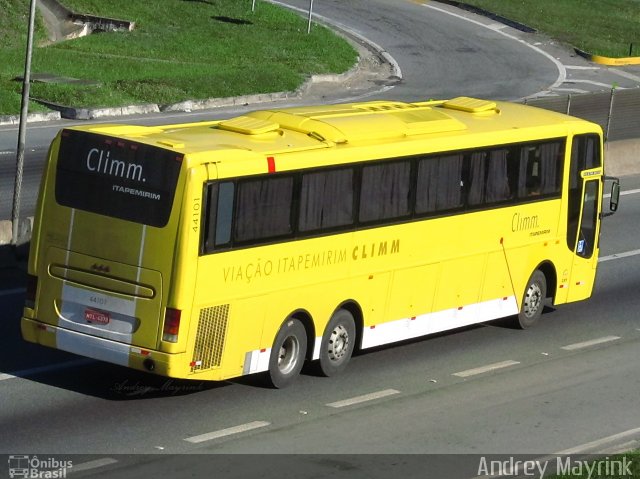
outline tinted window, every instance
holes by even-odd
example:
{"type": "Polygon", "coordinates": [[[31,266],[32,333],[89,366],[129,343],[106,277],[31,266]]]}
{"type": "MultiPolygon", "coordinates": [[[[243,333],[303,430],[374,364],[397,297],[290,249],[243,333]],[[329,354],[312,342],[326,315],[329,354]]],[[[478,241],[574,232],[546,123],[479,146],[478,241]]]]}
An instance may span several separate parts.
{"type": "Polygon", "coordinates": [[[56,201],[62,205],[104,215],[157,227],[165,226],[168,221],[172,206],[183,157],[171,151],[128,141],[119,140],[95,134],[65,129],[62,133],[56,173],[56,201]]]}
{"type": "Polygon", "coordinates": [[[398,162],[364,166],[362,172],[359,218],[361,222],[369,222],[401,217],[409,214],[410,210],[409,202],[410,182],[410,161],[398,162]]]}
{"type": "Polygon", "coordinates": [[[431,158],[420,160],[418,164],[416,198],[416,213],[419,214],[454,209],[462,206],[462,176],[463,154],[457,154],[438,158],[431,158]]]}
{"type": "Polygon", "coordinates": [[[245,181],[238,183],[237,204],[235,222],[235,240],[241,242],[258,240],[278,236],[286,235],[292,232],[291,215],[291,208],[293,192],[293,177],[270,177],[262,179],[245,181]]]}
{"type": "Polygon", "coordinates": [[[578,229],[578,224],[582,199],[582,182],[581,171],[601,166],[600,149],[600,141],[598,135],[581,135],[573,138],[569,183],[568,209],[567,226],[567,246],[573,251],[576,244],[578,229]]]}
{"type": "Polygon", "coordinates": [[[520,151],[520,160],[518,180],[518,198],[525,198],[542,195],[559,194],[561,190],[563,160],[564,156],[564,144],[561,142],[551,142],[539,144],[523,146],[520,151]]]}
{"type": "Polygon", "coordinates": [[[351,224],[353,220],[353,202],[354,198],[353,183],[353,169],[341,169],[315,172],[303,174],[300,197],[300,207],[298,229],[302,232],[313,231],[332,228],[351,224]]]}

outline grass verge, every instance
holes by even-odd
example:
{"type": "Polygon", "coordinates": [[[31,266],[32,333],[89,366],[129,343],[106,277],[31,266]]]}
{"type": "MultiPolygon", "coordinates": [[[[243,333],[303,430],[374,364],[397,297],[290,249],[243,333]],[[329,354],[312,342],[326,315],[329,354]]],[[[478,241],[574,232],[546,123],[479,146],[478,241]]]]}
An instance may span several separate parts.
{"type": "MultiPolygon", "coordinates": [[[[146,103],[168,104],[188,99],[200,99],[295,90],[309,74],[338,73],[348,70],[356,61],[357,53],[347,42],[323,26],[314,25],[311,34],[307,36],[305,19],[291,12],[264,2],[257,2],[256,11],[252,13],[250,0],[157,0],[152,4],[127,0],[63,0],[63,4],[76,12],[135,21],[137,26],[132,32],[102,33],[46,46],[46,32],[41,20],[38,21],[37,38],[32,64],[32,74],[52,73],[58,76],[85,80],[85,83],[31,83],[31,96],[52,102],[79,107],[99,107],[146,103]]],[[[0,0],[0,6],[7,14],[0,18],[0,74],[0,114],[18,113],[21,84],[12,80],[23,72],[28,9],[28,0],[0,0]]]]}
{"type": "Polygon", "coordinates": [[[462,0],[465,2],[530,26],[556,39],[590,53],[608,57],[629,57],[630,44],[635,45],[630,56],[640,56],[640,0],[540,0],[530,1],[498,0],[462,0]]]}

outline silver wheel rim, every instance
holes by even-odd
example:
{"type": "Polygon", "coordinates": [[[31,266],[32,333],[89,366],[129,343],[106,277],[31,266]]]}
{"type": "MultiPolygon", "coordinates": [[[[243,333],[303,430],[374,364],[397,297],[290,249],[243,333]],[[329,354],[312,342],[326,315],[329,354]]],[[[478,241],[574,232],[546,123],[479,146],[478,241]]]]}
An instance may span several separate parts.
{"type": "Polygon", "coordinates": [[[532,283],[529,287],[525,296],[524,304],[524,308],[523,308],[525,316],[529,318],[533,317],[538,311],[542,303],[542,291],[538,283],[532,283]]]}
{"type": "Polygon", "coordinates": [[[347,329],[342,325],[338,325],[331,333],[328,343],[328,357],[333,362],[338,362],[344,357],[348,350],[349,344],[349,334],[347,329]]]}
{"type": "Polygon", "coordinates": [[[278,361],[278,367],[280,372],[285,375],[291,373],[294,369],[297,363],[300,347],[298,339],[294,336],[289,336],[284,341],[279,350],[278,361]]]}

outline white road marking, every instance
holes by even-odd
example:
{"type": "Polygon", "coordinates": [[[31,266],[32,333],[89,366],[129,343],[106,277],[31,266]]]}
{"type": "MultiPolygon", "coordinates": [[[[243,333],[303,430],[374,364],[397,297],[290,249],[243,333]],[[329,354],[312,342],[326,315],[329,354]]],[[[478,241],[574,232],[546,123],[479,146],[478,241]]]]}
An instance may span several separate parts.
{"type": "Polygon", "coordinates": [[[106,458],[98,459],[79,464],[75,464],[65,472],[69,473],[74,473],[81,472],[98,468],[107,466],[119,462],[115,459],[111,458],[106,458]]]}
{"type": "Polygon", "coordinates": [[[0,381],[22,377],[27,377],[43,373],[61,370],[73,367],[81,366],[95,362],[96,361],[89,358],[77,360],[45,366],[7,373],[0,374],[0,381]]]}
{"type": "Polygon", "coordinates": [[[640,82],[640,76],[635,75],[631,73],[615,68],[609,68],[608,71],[628,79],[638,82],[640,82]]]}
{"type": "MultiPolygon", "coordinates": [[[[640,193],[640,189],[632,189],[634,190],[629,190],[621,191],[620,194],[622,196],[640,193]]],[[[611,194],[609,193],[605,194],[602,197],[606,199],[611,197],[611,194]]]]}
{"type": "Polygon", "coordinates": [[[521,362],[510,360],[500,362],[487,365],[480,367],[467,370],[451,374],[455,376],[464,378],[504,368],[514,366],[519,364],[521,362]]]}
{"type": "Polygon", "coordinates": [[[636,440],[632,440],[621,444],[617,444],[607,448],[598,451],[599,454],[611,455],[624,453],[630,451],[637,449],[640,444],[640,442],[636,440]]]}
{"type": "Polygon", "coordinates": [[[572,351],[593,346],[609,342],[616,341],[622,338],[618,336],[606,336],[604,337],[598,338],[591,340],[583,342],[577,343],[572,344],[561,347],[562,350],[572,351]]]}
{"type": "Polygon", "coordinates": [[[501,30],[507,28],[507,25],[502,23],[495,23],[493,24],[487,25],[487,28],[489,28],[493,30],[501,30]]]}
{"type": "Polygon", "coordinates": [[[602,262],[623,258],[638,255],[640,255],[640,249],[636,249],[638,250],[633,250],[625,252],[617,253],[605,256],[600,257],[597,262],[602,262]]]}
{"type": "Polygon", "coordinates": [[[600,68],[601,67],[593,66],[585,66],[569,65],[565,65],[566,70],[567,69],[574,70],[599,70],[600,68]]]}
{"type": "Polygon", "coordinates": [[[557,452],[552,456],[562,456],[576,454],[589,451],[598,447],[609,444],[617,440],[632,436],[636,434],[640,434],[640,428],[635,428],[584,444],[562,451],[557,452]]]}
{"type": "Polygon", "coordinates": [[[491,26],[476,20],[431,5],[423,4],[424,7],[467,21],[496,32],[510,39],[520,43],[532,49],[538,53],[546,57],[556,65],[559,73],[556,81],[547,89],[553,89],[558,87],[567,80],[567,72],[564,65],[552,55],[537,47],[502,30],[491,29],[491,26]]]}
{"type": "Polygon", "coordinates": [[[400,391],[393,389],[384,390],[348,399],[326,404],[326,406],[334,408],[339,408],[357,404],[381,398],[386,397],[400,393],[400,391]]]}
{"type": "MultiPolygon", "coordinates": [[[[608,445],[615,441],[640,433],[640,428],[636,428],[584,444],[549,455],[536,458],[531,461],[540,464],[548,463],[550,461],[556,462],[559,457],[564,457],[579,454],[589,453],[600,454],[608,454],[600,450],[594,449],[604,445],[608,445]]],[[[509,468],[501,474],[486,475],[478,476],[472,479],[489,479],[510,476],[519,476],[522,466],[518,464],[514,469],[509,468]]],[[[635,443],[639,441],[628,441],[630,442],[610,447],[620,448],[635,443]]],[[[630,450],[626,449],[623,452],[630,450]]]]}
{"type": "Polygon", "coordinates": [[[14,289],[4,290],[0,291],[0,297],[7,296],[11,296],[21,294],[26,292],[26,288],[16,288],[14,289]]]}
{"type": "Polygon", "coordinates": [[[585,93],[589,93],[587,92],[589,91],[575,88],[555,88],[554,90],[555,92],[574,93],[578,93],[580,94],[585,93]]]}
{"type": "MultiPolygon", "coordinates": [[[[613,85],[586,79],[569,79],[565,81],[568,83],[582,83],[603,87],[609,89],[613,88],[613,85]]],[[[625,89],[622,87],[618,87],[618,89],[625,89]]]]}
{"type": "Polygon", "coordinates": [[[271,423],[264,421],[256,421],[212,432],[186,438],[183,440],[193,443],[199,443],[233,435],[269,426],[271,423]]]}

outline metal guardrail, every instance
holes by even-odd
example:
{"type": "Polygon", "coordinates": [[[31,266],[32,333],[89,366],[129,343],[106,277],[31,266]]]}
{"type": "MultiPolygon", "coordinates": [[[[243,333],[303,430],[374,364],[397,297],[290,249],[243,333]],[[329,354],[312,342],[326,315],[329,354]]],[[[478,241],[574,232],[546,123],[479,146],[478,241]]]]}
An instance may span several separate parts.
{"type": "Polygon", "coordinates": [[[635,138],[640,138],[640,89],[612,89],[611,91],[594,93],[568,95],[559,97],[547,97],[530,100],[523,102],[529,105],[567,114],[588,120],[598,124],[602,127],[607,140],[612,141],[635,138]]]}

